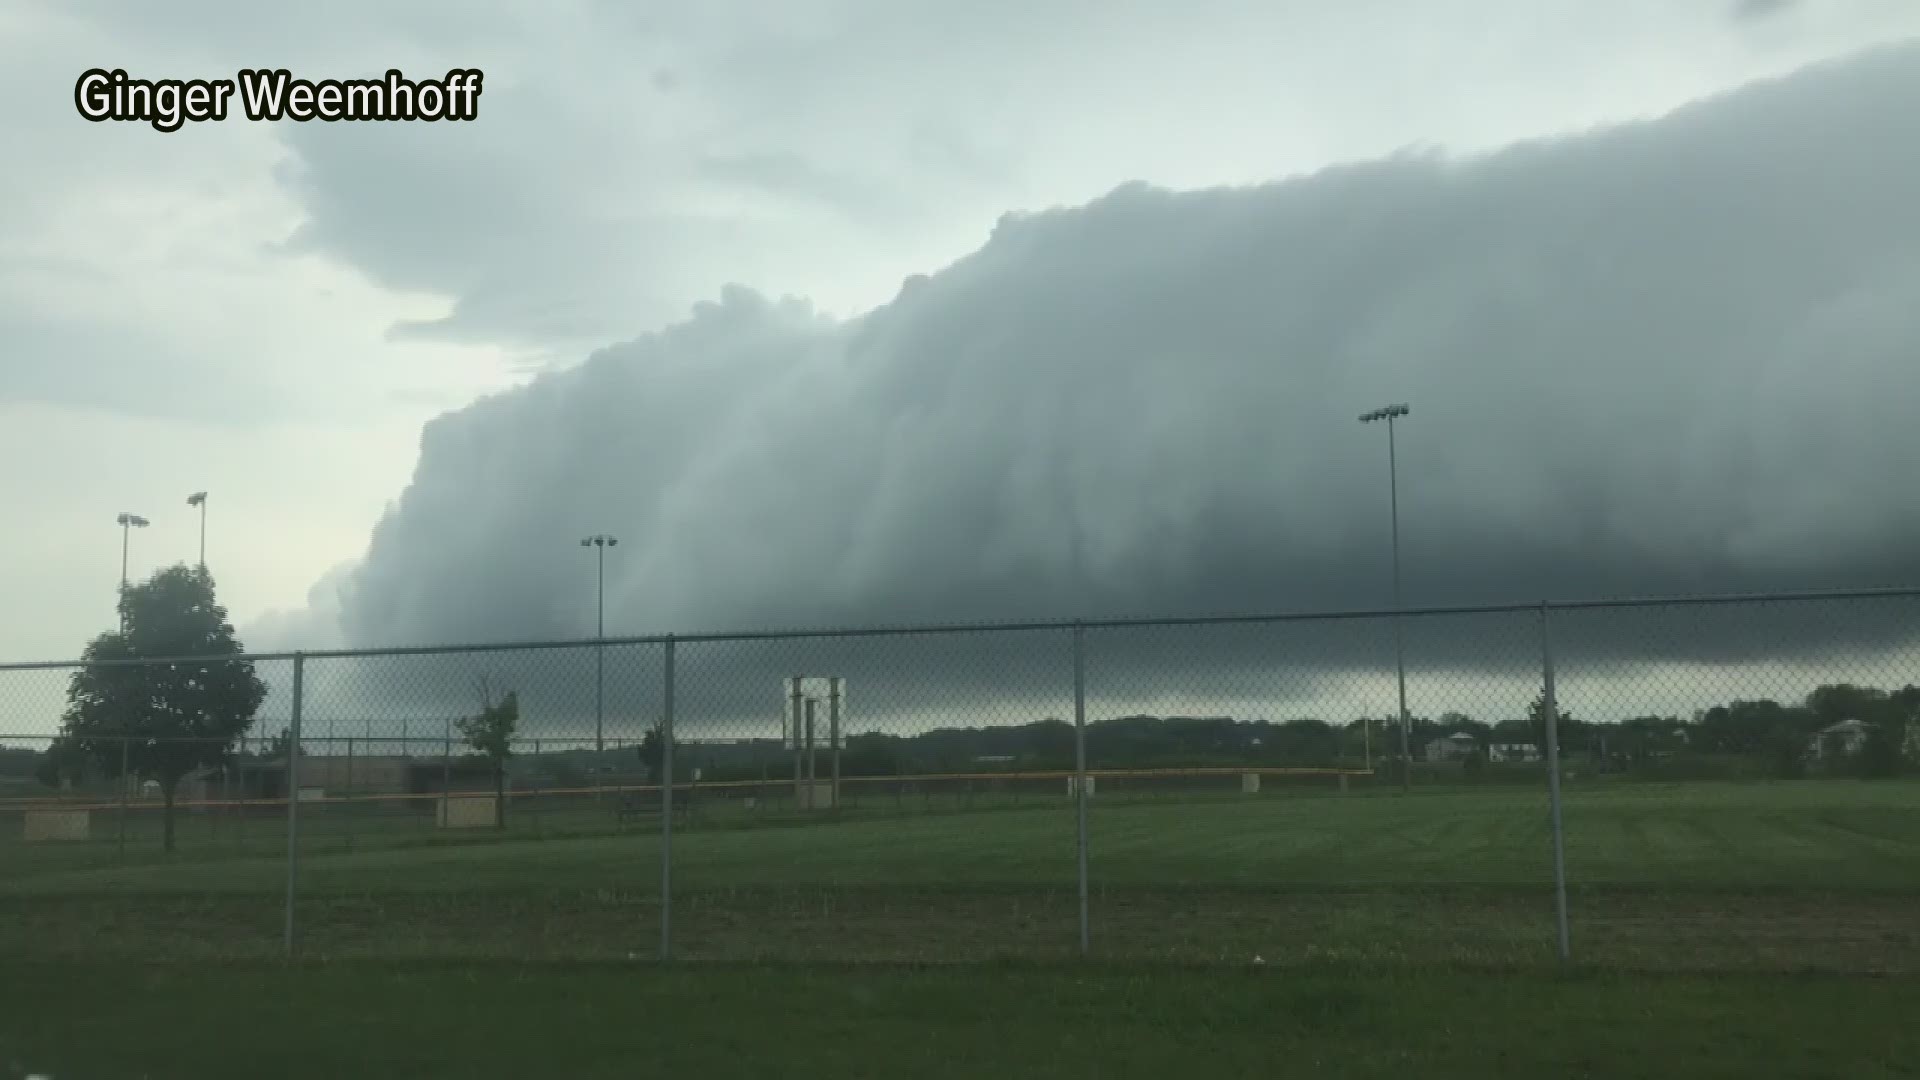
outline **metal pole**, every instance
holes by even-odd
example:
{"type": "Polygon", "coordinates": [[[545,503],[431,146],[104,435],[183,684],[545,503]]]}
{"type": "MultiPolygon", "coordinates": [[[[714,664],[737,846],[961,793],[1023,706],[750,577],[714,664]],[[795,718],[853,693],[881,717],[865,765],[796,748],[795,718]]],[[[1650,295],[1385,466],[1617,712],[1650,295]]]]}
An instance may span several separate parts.
{"type": "Polygon", "coordinates": [[[815,721],[817,701],[813,698],[808,696],[804,702],[806,754],[806,770],[808,809],[814,809],[816,791],[813,786],[817,778],[816,727],[815,721]]]}
{"type": "Polygon", "coordinates": [[[831,781],[832,785],[830,805],[837,812],[840,807],[841,767],[841,747],[842,679],[834,676],[829,683],[829,734],[831,758],[831,781]]]}
{"type": "Polygon", "coordinates": [[[1567,903],[1557,721],[1557,698],[1555,682],[1555,670],[1550,640],[1548,607],[1544,602],[1540,608],[1543,663],[1543,705],[1546,710],[1545,726],[1546,732],[1556,918],[1559,960],[1565,965],[1570,959],[1570,941],[1567,903]]]}
{"type": "Polygon", "coordinates": [[[248,795],[245,780],[245,770],[246,758],[250,751],[249,739],[243,735],[239,741],[239,755],[234,764],[233,770],[238,789],[238,795],[232,802],[230,810],[235,816],[235,835],[237,847],[244,848],[246,828],[247,801],[248,795]]]}
{"type": "Polygon", "coordinates": [[[596,753],[603,753],[605,749],[604,730],[604,569],[605,544],[596,544],[597,560],[597,613],[596,617],[597,637],[600,641],[596,648],[596,753]]]}
{"type": "Polygon", "coordinates": [[[119,627],[122,634],[126,632],[126,616],[124,608],[124,600],[128,585],[128,561],[130,526],[126,521],[122,521],[123,537],[123,544],[120,586],[120,608],[119,627]]]}
{"type": "Polygon", "coordinates": [[[304,681],[304,654],[296,652],[293,658],[293,673],[291,719],[286,778],[287,804],[287,853],[284,922],[284,951],[289,957],[294,953],[295,935],[295,911],[298,853],[299,766],[301,751],[304,681]]]}
{"type": "Polygon", "coordinates": [[[354,785],[354,765],[355,751],[354,740],[351,736],[346,739],[346,772],[344,784],[349,804],[344,808],[347,846],[350,850],[354,843],[355,792],[354,785]]]}
{"type": "Polygon", "coordinates": [[[663,711],[661,724],[663,741],[662,756],[661,894],[660,956],[663,962],[671,957],[671,881],[672,859],[673,775],[673,761],[676,657],[674,640],[670,634],[664,644],[663,711]]]}
{"type": "MultiPolygon", "coordinates": [[[[225,820],[230,812],[230,806],[232,795],[232,763],[230,759],[222,762],[220,773],[220,794],[218,803],[208,808],[213,836],[216,842],[221,838],[226,830],[225,820]]],[[[227,748],[227,753],[231,755],[231,748],[227,748]]]]}
{"type": "Polygon", "coordinates": [[[1402,618],[1401,577],[1397,504],[1397,456],[1393,416],[1387,416],[1390,457],[1390,501],[1395,654],[1400,726],[1400,745],[1402,784],[1403,793],[1410,790],[1411,758],[1410,754],[1409,717],[1407,711],[1402,618]]]}
{"type": "Polygon", "coordinates": [[[1078,928],[1080,953],[1085,956],[1090,950],[1089,910],[1088,827],[1088,802],[1085,733],[1085,689],[1084,628],[1075,624],[1072,639],[1075,712],[1075,750],[1077,837],[1078,928]]]}
{"type": "Polygon", "coordinates": [[[120,798],[118,832],[118,854],[123,860],[125,855],[129,812],[129,788],[131,777],[129,769],[130,745],[130,738],[123,735],[121,739],[120,786],[120,798]]]}
{"type": "Polygon", "coordinates": [[[451,764],[452,719],[449,715],[445,721],[445,729],[443,737],[443,794],[441,810],[441,827],[450,827],[451,764]]]}
{"type": "Polygon", "coordinates": [[[552,774],[546,772],[546,765],[542,759],[542,739],[534,739],[533,744],[533,757],[537,767],[542,771],[538,774],[540,778],[536,783],[540,785],[534,789],[530,804],[532,808],[536,833],[543,833],[542,796],[550,790],[552,774]]]}
{"type": "Polygon", "coordinates": [[[801,808],[804,777],[802,768],[803,750],[801,734],[802,728],[802,676],[794,676],[790,686],[790,731],[793,747],[793,785],[796,811],[801,808]]]}
{"type": "Polygon", "coordinates": [[[199,542],[199,552],[198,565],[204,573],[206,567],[205,552],[206,522],[206,500],[203,496],[199,501],[200,519],[199,542]]]}

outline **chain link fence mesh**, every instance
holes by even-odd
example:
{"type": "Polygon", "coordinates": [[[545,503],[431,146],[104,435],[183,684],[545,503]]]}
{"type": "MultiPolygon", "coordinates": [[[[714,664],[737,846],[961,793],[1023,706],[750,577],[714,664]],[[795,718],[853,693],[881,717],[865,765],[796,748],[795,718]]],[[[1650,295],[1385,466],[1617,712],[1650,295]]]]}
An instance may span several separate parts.
{"type": "Polygon", "coordinates": [[[230,740],[169,735],[163,700],[82,747],[60,736],[76,665],[0,667],[0,946],[23,955],[342,955],[712,961],[955,962],[1078,955],[1174,962],[1501,966],[1552,963],[1556,930],[1545,743],[1544,665],[1554,665],[1573,952],[1577,962],[1620,969],[1920,969],[1920,786],[1903,776],[1920,756],[1920,593],[1853,596],[799,635],[726,636],[252,658],[268,694],[244,734],[230,740]],[[1076,701],[1075,636],[1084,662],[1084,695],[1076,701]],[[157,760],[191,761],[169,782],[157,760]]]}

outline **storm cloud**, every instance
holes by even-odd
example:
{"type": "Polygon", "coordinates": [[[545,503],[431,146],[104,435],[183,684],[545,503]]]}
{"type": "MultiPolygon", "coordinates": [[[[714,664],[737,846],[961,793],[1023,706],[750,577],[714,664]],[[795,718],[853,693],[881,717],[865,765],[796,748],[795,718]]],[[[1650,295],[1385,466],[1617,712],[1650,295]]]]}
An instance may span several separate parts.
{"type": "Polygon", "coordinates": [[[1385,606],[1387,602],[1387,439],[1356,414],[1394,400],[1414,405],[1399,429],[1401,517],[1409,604],[1481,603],[1609,595],[1877,585],[1920,577],[1920,509],[1900,492],[1920,461],[1911,412],[1920,384],[1910,347],[1920,329],[1920,138],[1920,46],[1906,44],[1811,69],[1642,122],[1461,159],[1413,153],[1249,188],[1175,192],[1132,183],[1085,207],[1006,215],[981,250],[903,286],[896,299],[850,322],[735,287],[682,322],[430,423],[413,480],[339,587],[338,640],[357,645],[577,636],[592,631],[593,568],[577,537],[606,530],[622,537],[606,563],[609,632],[1385,606]]]}
{"type": "MultiPolygon", "coordinates": [[[[1413,153],[1249,188],[1175,192],[1132,183],[1085,207],[1006,215],[975,254],[903,284],[894,300],[849,322],[736,286],[674,325],[439,418],[424,430],[415,478],[373,534],[365,559],[317,585],[310,612],[255,626],[257,648],[582,638],[593,629],[595,566],[581,535],[612,531],[606,593],[609,634],[1388,607],[1390,603],[1386,432],[1355,422],[1361,410],[1407,400],[1398,443],[1406,601],[1415,606],[1882,585],[1920,579],[1920,510],[1901,493],[1920,460],[1910,409],[1920,398],[1920,222],[1910,198],[1920,187],[1920,45],[1822,66],[1642,122],[1456,159],[1413,153]]],[[[1590,719],[1676,713],[1739,698],[1796,700],[1821,682],[1920,682],[1910,598],[1570,611],[1555,616],[1563,700],[1590,719]]],[[[1071,715],[1071,634],[1043,631],[680,643],[677,708],[685,735],[775,735],[783,675],[840,674],[850,680],[849,728],[903,732],[1071,715]]],[[[1393,711],[1392,621],[1376,617],[1191,627],[1101,627],[1086,635],[1090,717],[1140,712],[1344,719],[1393,711]]],[[[521,690],[528,738],[577,739],[593,729],[594,649],[313,659],[308,718],[391,738],[477,707],[480,680],[521,690]]],[[[1418,615],[1405,623],[1411,709],[1519,717],[1540,686],[1539,612],[1418,615]]],[[[663,648],[616,644],[604,653],[607,734],[632,739],[661,715],[663,648]]]]}

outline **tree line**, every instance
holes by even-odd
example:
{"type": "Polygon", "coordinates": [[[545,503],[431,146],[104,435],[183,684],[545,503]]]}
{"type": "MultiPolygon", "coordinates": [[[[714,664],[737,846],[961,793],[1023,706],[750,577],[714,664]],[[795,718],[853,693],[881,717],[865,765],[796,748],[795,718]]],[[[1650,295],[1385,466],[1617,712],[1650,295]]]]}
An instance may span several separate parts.
{"type": "MultiPolygon", "coordinates": [[[[1739,700],[1701,710],[1690,718],[1645,715],[1598,723],[1559,709],[1556,734],[1563,759],[1624,770],[1674,756],[1749,758],[1783,776],[1799,772],[1819,732],[1847,719],[1868,725],[1862,753],[1868,771],[1897,772],[1907,763],[1912,738],[1920,735],[1920,685],[1891,691],[1842,683],[1820,686],[1799,703],[1783,704],[1769,699],[1739,700]]],[[[1244,766],[1338,767],[1398,758],[1398,726],[1390,719],[1357,719],[1337,726],[1314,717],[1277,721],[1210,717],[1133,715],[1088,722],[1086,746],[1089,768],[1244,766]]],[[[975,771],[1072,769],[1076,738],[1071,723],[1052,718],[1020,725],[941,728],[914,735],[863,734],[847,737],[840,761],[842,775],[876,776],[975,771]]],[[[1488,722],[1457,712],[1409,718],[1409,742],[1416,761],[1429,741],[1464,733],[1472,737],[1474,752],[1484,761],[1493,745],[1520,746],[1546,752],[1545,702],[1537,696],[1524,715],[1488,722]]],[[[697,766],[711,779],[791,778],[794,754],[775,739],[724,745],[676,743],[677,775],[697,766]]],[[[657,773],[661,742],[656,730],[640,748],[641,761],[650,775],[657,773]]]]}

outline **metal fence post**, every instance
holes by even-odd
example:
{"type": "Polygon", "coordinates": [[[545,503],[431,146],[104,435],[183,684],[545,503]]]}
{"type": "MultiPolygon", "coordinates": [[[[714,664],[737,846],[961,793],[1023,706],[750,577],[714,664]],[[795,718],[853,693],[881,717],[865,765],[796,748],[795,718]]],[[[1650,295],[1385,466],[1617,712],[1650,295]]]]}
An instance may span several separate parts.
{"type": "Polygon", "coordinates": [[[1085,738],[1085,681],[1084,628],[1077,620],[1072,631],[1074,690],[1075,741],[1075,783],[1077,831],[1078,944],[1080,953],[1085,956],[1090,950],[1088,840],[1088,781],[1085,738]]]}
{"type": "Polygon", "coordinates": [[[674,714],[675,710],[675,640],[670,633],[664,642],[662,736],[661,899],[660,956],[663,962],[671,957],[671,908],[674,714]]]}
{"type": "Polygon", "coordinates": [[[802,786],[805,779],[803,772],[803,749],[801,731],[802,726],[803,698],[801,685],[802,677],[794,675],[789,693],[791,708],[790,717],[784,726],[790,729],[793,751],[793,788],[796,812],[803,808],[802,786]]]}
{"type": "Polygon", "coordinates": [[[292,703],[286,779],[287,809],[287,852],[283,951],[289,957],[293,954],[295,942],[295,912],[298,854],[299,763],[301,756],[303,702],[304,654],[296,652],[293,657],[292,703]]]}
{"type": "Polygon", "coordinates": [[[841,792],[842,694],[843,678],[835,676],[829,680],[829,737],[831,753],[831,784],[830,807],[837,815],[841,808],[840,796],[841,792]]]}
{"type": "Polygon", "coordinates": [[[1540,622],[1543,670],[1543,703],[1545,718],[1558,954],[1562,965],[1570,961],[1570,941],[1567,902],[1557,718],[1558,714],[1554,662],[1551,644],[1548,605],[1543,602],[1540,608],[1540,622]]]}
{"type": "Polygon", "coordinates": [[[816,716],[816,699],[809,697],[804,700],[804,730],[807,749],[805,759],[806,785],[806,803],[809,810],[817,808],[814,785],[817,774],[817,756],[815,748],[816,716]]]}
{"type": "Polygon", "coordinates": [[[131,737],[123,735],[121,739],[120,771],[119,786],[118,856],[124,861],[128,828],[129,806],[129,790],[132,778],[129,771],[130,745],[131,737]]]}
{"type": "Polygon", "coordinates": [[[440,820],[438,824],[444,828],[451,826],[450,798],[451,794],[452,734],[453,722],[450,714],[445,720],[445,728],[443,736],[442,785],[442,798],[440,802],[440,820]]]}
{"type": "Polygon", "coordinates": [[[246,826],[248,791],[245,778],[246,758],[251,751],[249,739],[244,735],[240,739],[239,755],[233,766],[234,777],[237,783],[238,792],[230,807],[231,812],[235,815],[235,835],[236,847],[244,850],[247,830],[246,826]]]}
{"type": "Polygon", "coordinates": [[[355,749],[354,740],[350,735],[346,741],[346,756],[344,785],[347,795],[347,803],[343,810],[346,833],[346,845],[350,850],[354,845],[355,836],[354,821],[357,806],[356,790],[354,784],[354,769],[355,749]]]}

